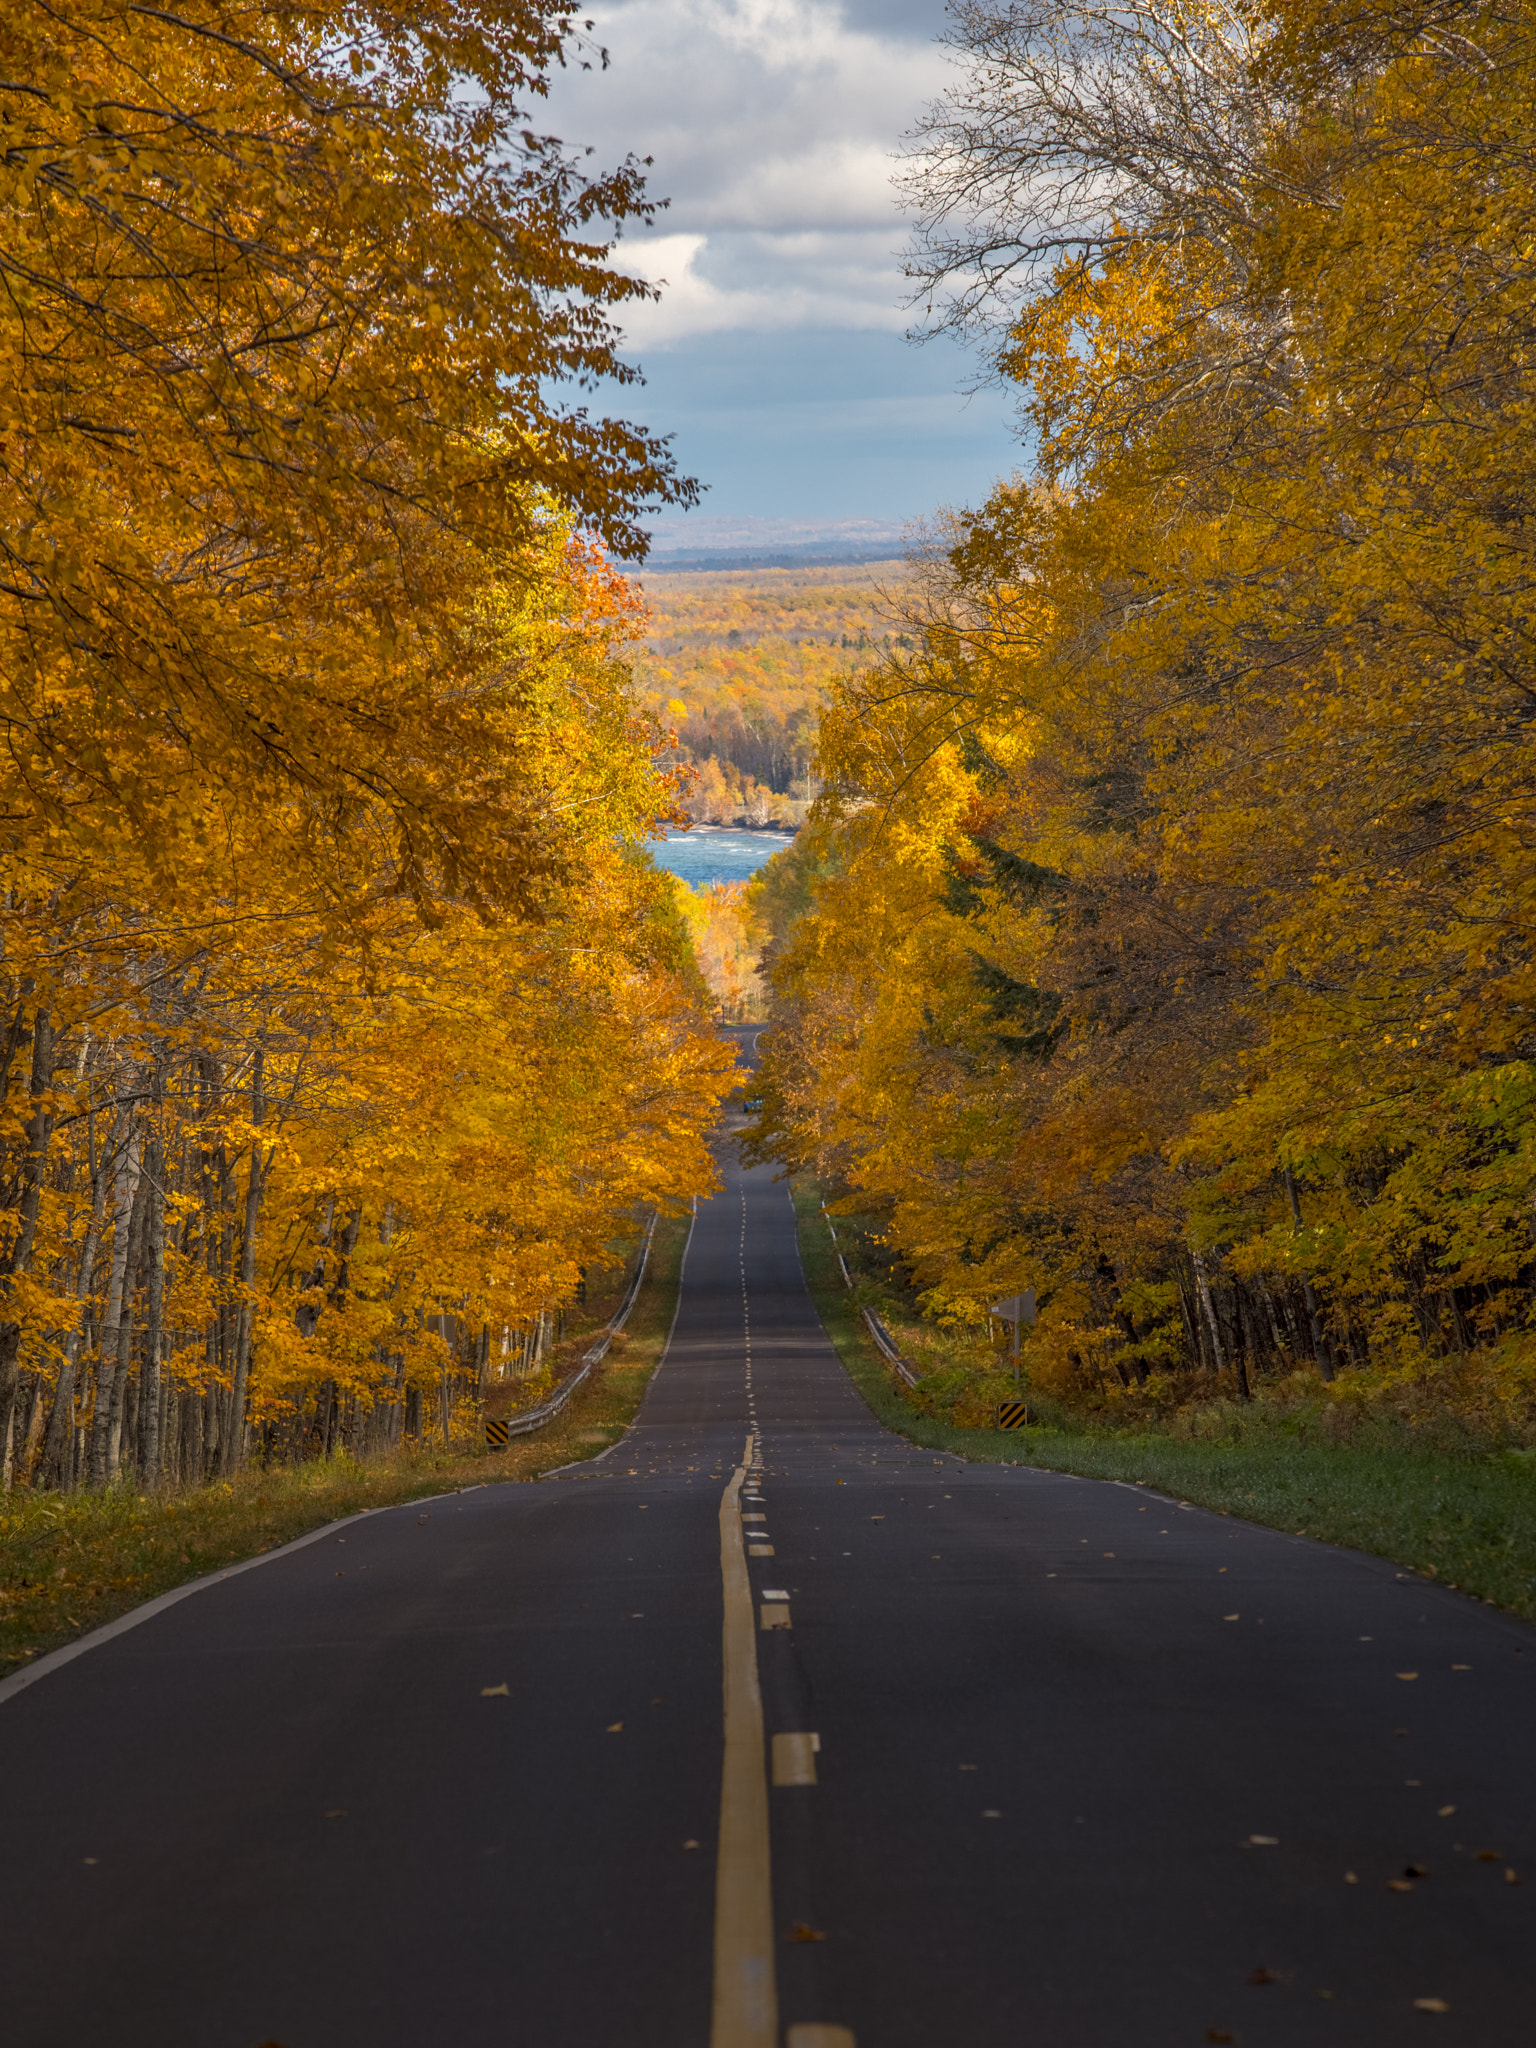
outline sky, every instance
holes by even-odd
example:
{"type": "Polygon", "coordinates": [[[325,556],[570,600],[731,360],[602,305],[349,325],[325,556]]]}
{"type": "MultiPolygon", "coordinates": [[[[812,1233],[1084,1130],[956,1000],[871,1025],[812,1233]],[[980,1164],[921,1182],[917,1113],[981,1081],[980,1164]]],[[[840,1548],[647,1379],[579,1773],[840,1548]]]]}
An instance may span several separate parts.
{"type": "Polygon", "coordinates": [[[629,152],[654,159],[649,190],[671,202],[652,230],[633,229],[619,246],[618,263],[666,286],[660,305],[626,309],[627,353],[648,379],[637,394],[616,394],[611,408],[672,436],[680,466],[709,486],[701,511],[681,522],[689,543],[707,546],[745,519],[831,529],[840,521],[877,521],[896,529],[946,505],[974,504],[1021,460],[1004,395],[961,395],[976,365],[949,343],[910,344],[900,254],[907,233],[891,183],[897,147],[925,103],[943,89],[949,61],[935,42],[944,20],[938,0],[607,0],[592,11],[593,39],[609,50],[609,69],[563,73],[549,102],[548,127],[607,166],[629,152]]]}

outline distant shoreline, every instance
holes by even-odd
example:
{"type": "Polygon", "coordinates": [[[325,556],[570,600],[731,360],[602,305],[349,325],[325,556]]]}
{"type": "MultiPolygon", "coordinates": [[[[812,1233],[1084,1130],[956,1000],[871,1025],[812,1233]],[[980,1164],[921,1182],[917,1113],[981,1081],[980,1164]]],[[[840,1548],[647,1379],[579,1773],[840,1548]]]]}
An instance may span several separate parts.
{"type": "Polygon", "coordinates": [[[796,836],[801,826],[777,823],[733,822],[729,823],[699,821],[684,827],[669,828],[683,837],[697,833],[726,832],[759,832],[770,833],[788,839],[796,836]]]}

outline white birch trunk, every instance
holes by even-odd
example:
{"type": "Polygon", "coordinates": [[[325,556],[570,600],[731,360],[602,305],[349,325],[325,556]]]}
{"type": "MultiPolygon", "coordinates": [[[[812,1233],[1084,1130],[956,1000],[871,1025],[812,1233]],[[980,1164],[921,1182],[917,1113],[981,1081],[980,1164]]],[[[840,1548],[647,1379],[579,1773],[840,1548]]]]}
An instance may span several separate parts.
{"type": "MultiPolygon", "coordinates": [[[[105,1485],[108,1476],[109,1434],[118,1359],[118,1343],[130,1247],[130,1225],[140,1174],[140,1136],[131,1104],[120,1111],[115,1145],[116,1161],[112,1182],[113,1243],[107,1299],[99,1338],[97,1375],[91,1437],[90,1478],[92,1485],[105,1485]]],[[[125,1092],[132,1092],[132,1077],[129,1073],[125,1092]]]]}

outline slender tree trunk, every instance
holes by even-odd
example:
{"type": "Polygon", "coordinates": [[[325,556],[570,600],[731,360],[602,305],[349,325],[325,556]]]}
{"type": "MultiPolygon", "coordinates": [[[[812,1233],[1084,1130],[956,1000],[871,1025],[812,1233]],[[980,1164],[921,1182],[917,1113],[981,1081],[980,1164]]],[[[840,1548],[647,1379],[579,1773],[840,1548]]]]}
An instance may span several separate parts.
{"type": "Polygon", "coordinates": [[[185,1421],[186,1443],[182,1476],[185,1483],[195,1486],[202,1483],[205,1473],[204,1423],[205,1419],[205,1402],[201,1391],[192,1391],[187,1395],[185,1421]]]}
{"type": "Polygon", "coordinates": [[[9,1491],[9,1456],[19,1379],[18,1359],[23,1326],[18,1313],[10,1314],[13,1279],[30,1271],[45,1168],[53,1121],[46,1097],[53,1075],[54,1034],[51,1015],[46,1006],[39,1005],[34,1022],[32,1067],[30,1081],[31,1114],[25,1128],[26,1150],[22,1172],[22,1189],[15,1237],[0,1269],[0,1423],[0,1438],[8,1451],[3,1488],[9,1491]]]}
{"type": "MultiPolygon", "coordinates": [[[[259,1134],[251,1143],[239,1271],[240,1296],[237,1319],[230,1428],[222,1469],[226,1477],[241,1467],[245,1454],[245,1419],[251,1342],[257,1237],[264,1176],[262,1143],[259,1134]]],[[[258,1047],[254,1058],[251,1097],[251,1122],[258,1134],[265,1117],[264,1052],[258,1047]]]]}
{"type": "Polygon", "coordinates": [[[1238,1342],[1234,1346],[1234,1367],[1240,1399],[1246,1402],[1252,1399],[1250,1369],[1257,1371],[1257,1349],[1253,1337],[1254,1320],[1251,1305],[1245,1298],[1241,1282],[1237,1282],[1234,1292],[1238,1342]]]}
{"type": "Polygon", "coordinates": [[[132,1216],[139,1183],[139,1133],[132,1105],[126,1105],[120,1110],[114,1135],[115,1165],[112,1180],[113,1243],[106,1304],[98,1336],[98,1358],[91,1430],[90,1484],[105,1485],[108,1473],[108,1442],[118,1349],[118,1339],[128,1267],[132,1216]]]}
{"type": "Polygon", "coordinates": [[[1184,1319],[1184,1334],[1194,1355],[1195,1366],[1202,1366],[1206,1357],[1206,1349],[1200,1338],[1200,1313],[1190,1298],[1190,1290],[1184,1286],[1184,1274],[1178,1274],[1178,1289],[1180,1293],[1180,1314],[1184,1319]]]}
{"type": "Polygon", "coordinates": [[[1274,1298],[1266,1284],[1261,1280],[1258,1285],[1271,1335],[1277,1361],[1283,1360],[1285,1348],[1274,1298]]]}
{"type": "Polygon", "coordinates": [[[161,1474],[161,1418],[162,1402],[161,1369],[165,1244],[164,1221],[164,1153],[159,1128],[151,1130],[146,1150],[146,1327],[140,1391],[142,1426],[141,1468],[144,1487],[151,1489],[159,1485],[161,1474]]]}
{"type": "Polygon", "coordinates": [[[21,1448],[18,1459],[18,1468],[23,1475],[30,1477],[46,1418],[44,1383],[41,1376],[34,1375],[28,1397],[26,1423],[21,1435],[21,1448]]]}
{"type": "Polygon", "coordinates": [[[86,1337],[85,1326],[95,1275],[108,1188],[107,1164],[96,1156],[94,1110],[89,1117],[88,1143],[92,1182],[92,1210],[81,1252],[75,1292],[78,1305],[77,1326],[67,1334],[40,1470],[45,1481],[67,1488],[73,1476],[73,1439],[75,1431],[75,1391],[80,1351],[86,1337]]]}
{"type": "Polygon", "coordinates": [[[1216,1373],[1225,1371],[1225,1359],[1221,1337],[1213,1303],[1203,1252],[1196,1250],[1192,1253],[1200,1300],[1204,1309],[1212,1341],[1216,1373]]]}
{"type": "Polygon", "coordinates": [[[130,1218],[130,1261],[124,1286],[118,1321],[116,1361],[110,1397],[107,1439],[107,1478],[109,1483],[116,1480],[121,1469],[123,1431],[128,1399],[132,1346],[135,1322],[134,1309],[135,1290],[133,1281],[139,1270],[142,1258],[147,1186],[140,1172],[130,1218]]]}

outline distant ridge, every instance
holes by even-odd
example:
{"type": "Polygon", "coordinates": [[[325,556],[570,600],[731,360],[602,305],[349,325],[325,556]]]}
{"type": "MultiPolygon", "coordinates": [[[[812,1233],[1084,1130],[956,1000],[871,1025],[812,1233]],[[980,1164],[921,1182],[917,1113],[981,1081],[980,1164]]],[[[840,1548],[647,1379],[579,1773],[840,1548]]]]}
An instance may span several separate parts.
{"type": "Polygon", "coordinates": [[[835,549],[816,544],[764,553],[725,549],[701,549],[660,552],[653,550],[643,565],[631,565],[629,573],[650,575],[751,570],[852,566],[893,559],[901,552],[898,546],[889,542],[883,546],[835,549]]]}
{"type": "Polygon", "coordinates": [[[906,530],[901,523],[864,519],[821,521],[696,515],[660,523],[652,531],[650,553],[640,574],[657,574],[849,566],[896,558],[905,552],[906,530]]]}

